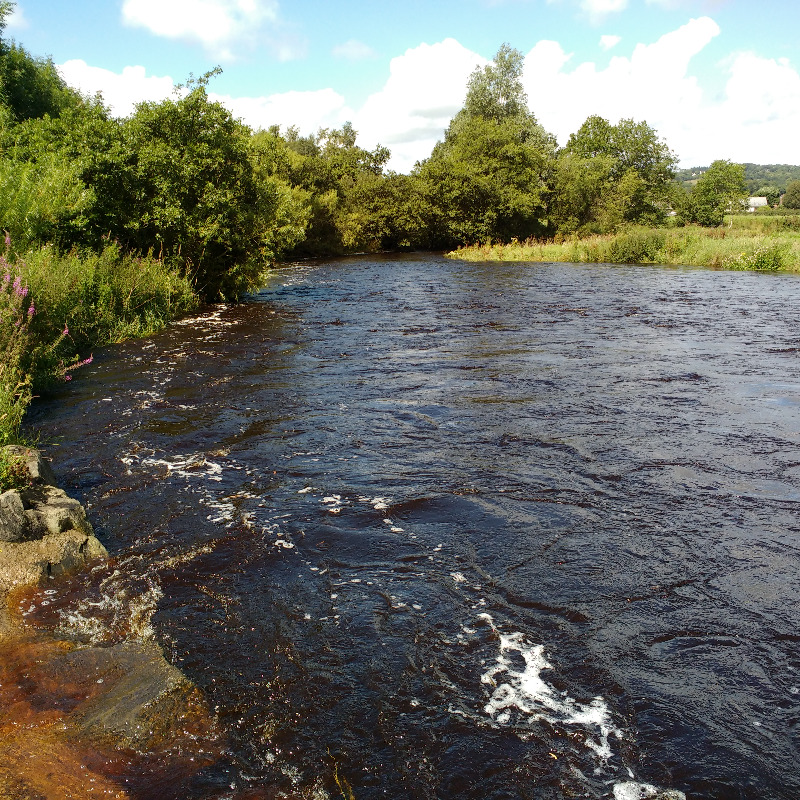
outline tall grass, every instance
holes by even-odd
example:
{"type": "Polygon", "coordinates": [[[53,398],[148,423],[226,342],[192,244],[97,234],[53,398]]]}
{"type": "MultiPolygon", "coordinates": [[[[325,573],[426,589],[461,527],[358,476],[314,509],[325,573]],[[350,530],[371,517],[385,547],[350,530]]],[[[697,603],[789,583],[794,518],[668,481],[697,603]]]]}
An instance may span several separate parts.
{"type": "Polygon", "coordinates": [[[69,372],[69,367],[93,348],[149,334],[161,329],[171,320],[195,308],[198,301],[188,279],[152,256],[141,257],[123,253],[115,243],[109,243],[100,254],[60,253],[50,246],[28,252],[20,262],[20,270],[39,306],[31,327],[33,343],[29,365],[36,387],[41,388],[54,380],[62,380],[69,372]]]}
{"type": "Polygon", "coordinates": [[[652,264],[698,266],[765,271],[800,271],[800,218],[790,216],[770,217],[749,215],[730,218],[722,228],[704,228],[692,226],[659,229],[631,228],[615,234],[593,236],[584,238],[571,237],[558,241],[539,242],[534,240],[504,244],[470,246],[448,253],[450,257],[474,261],[488,260],[519,261],[652,264]]]}
{"type": "MultiPolygon", "coordinates": [[[[18,442],[23,417],[34,391],[40,391],[55,383],[71,379],[74,370],[90,362],[92,349],[133,337],[148,335],[162,328],[171,320],[197,308],[198,300],[189,280],[151,256],[138,257],[122,252],[116,244],[109,242],[100,254],[62,253],[49,246],[12,255],[8,236],[5,255],[0,255],[0,446],[18,442]]],[[[0,492],[5,490],[10,466],[0,450],[0,492]]]]}

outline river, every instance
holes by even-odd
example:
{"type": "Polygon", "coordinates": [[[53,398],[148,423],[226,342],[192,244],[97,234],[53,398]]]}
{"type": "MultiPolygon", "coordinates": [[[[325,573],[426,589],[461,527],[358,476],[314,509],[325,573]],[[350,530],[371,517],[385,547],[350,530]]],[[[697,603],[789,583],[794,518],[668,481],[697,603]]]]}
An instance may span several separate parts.
{"type": "Polygon", "coordinates": [[[684,792],[689,799],[760,800],[800,797],[798,722],[800,715],[800,327],[800,277],[659,267],[458,262],[431,255],[353,258],[284,267],[243,305],[211,309],[150,339],[107,349],[55,398],[38,403],[30,416],[66,489],[88,505],[91,521],[115,560],[84,579],[52,587],[31,614],[86,642],[155,636],[172,660],[203,689],[223,731],[223,755],[177,786],[136,789],[141,798],[432,798],[472,800],[645,797],[650,785],[684,792]]]}

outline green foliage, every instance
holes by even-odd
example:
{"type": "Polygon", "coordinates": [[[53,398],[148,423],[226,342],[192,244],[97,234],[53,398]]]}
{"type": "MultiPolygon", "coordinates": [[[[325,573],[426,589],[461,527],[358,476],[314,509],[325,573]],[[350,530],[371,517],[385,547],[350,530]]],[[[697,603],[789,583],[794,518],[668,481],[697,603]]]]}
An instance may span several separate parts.
{"type": "MultiPolygon", "coordinates": [[[[0,447],[0,493],[15,489],[21,489],[31,485],[31,480],[25,459],[19,454],[11,452],[4,447],[0,447]]],[[[0,423],[0,430],[2,430],[2,423],[0,423]]]]}
{"type": "MultiPolygon", "coordinates": [[[[751,163],[744,163],[746,190],[750,196],[769,196],[772,190],[777,190],[779,194],[785,191],[789,183],[795,180],[800,180],[800,166],[783,164],[758,165],[751,163]],[[770,189],[770,193],[763,191],[764,187],[770,189]]],[[[678,170],[675,179],[689,189],[709,167],[693,167],[691,168],[678,170]]]]}
{"type": "Polygon", "coordinates": [[[614,263],[653,263],[657,262],[665,244],[665,235],[663,231],[648,229],[635,229],[618,234],[612,241],[609,249],[610,261],[614,263]]]}
{"type": "Polygon", "coordinates": [[[421,217],[425,222],[428,245],[442,247],[461,243],[537,235],[546,230],[547,188],[555,153],[555,139],[544,131],[527,108],[527,102],[520,80],[523,55],[505,45],[498,52],[493,63],[474,72],[470,79],[464,108],[453,118],[443,140],[435,146],[430,158],[419,166],[415,174],[420,183],[421,217]]]}
{"type": "Polygon", "coordinates": [[[732,228],[705,228],[693,225],[666,229],[631,228],[617,234],[598,235],[581,238],[574,236],[562,238],[557,242],[514,242],[509,245],[479,246],[464,248],[447,255],[468,260],[541,261],[604,263],[648,263],[768,271],[782,270],[800,272],[800,234],[793,232],[774,233],[769,226],[770,218],[759,219],[756,215],[734,217],[732,228]]]}
{"type": "Polygon", "coordinates": [[[390,235],[390,229],[386,227],[387,210],[380,200],[386,195],[383,184],[383,169],[390,152],[380,145],[371,152],[356,145],[357,134],[349,122],[339,130],[322,129],[313,135],[301,138],[296,129],[290,128],[285,139],[281,139],[276,128],[255,134],[254,139],[270,140],[275,174],[303,193],[308,214],[308,226],[303,240],[297,242],[291,251],[291,256],[333,255],[365,249],[374,250],[382,248],[384,235],[390,235]]]}
{"type": "Polygon", "coordinates": [[[5,230],[10,234],[15,246],[22,250],[42,242],[51,242],[67,246],[80,237],[80,233],[87,223],[87,215],[94,202],[94,193],[81,182],[79,166],[55,155],[48,154],[37,162],[21,161],[0,158],[0,219],[5,230]]]}
{"type": "Polygon", "coordinates": [[[783,199],[783,207],[791,209],[800,209],[800,180],[795,180],[788,184],[783,199]]]}
{"type": "Polygon", "coordinates": [[[746,252],[726,258],[723,263],[725,268],[735,270],[745,270],[775,272],[784,268],[786,264],[788,247],[784,242],[763,244],[752,252],[746,252]]]}
{"type": "Polygon", "coordinates": [[[87,352],[96,347],[151,333],[161,329],[167,322],[196,308],[197,299],[187,278],[152,256],[139,257],[123,254],[116,243],[108,243],[100,253],[59,253],[55,248],[47,247],[27,252],[20,268],[37,303],[38,311],[31,324],[31,343],[28,363],[38,388],[65,378],[87,352]]]}
{"type": "Polygon", "coordinates": [[[28,352],[29,327],[35,311],[28,289],[18,271],[6,260],[5,256],[0,256],[0,446],[16,442],[23,415],[31,399],[31,379],[25,368],[25,362],[28,352]]]}
{"type": "Polygon", "coordinates": [[[744,167],[740,164],[734,164],[726,160],[716,160],[698,180],[690,193],[685,208],[681,210],[684,220],[706,226],[716,226],[722,224],[724,215],[730,211],[740,209],[748,196],[744,181],[744,167]]]}
{"type": "Polygon", "coordinates": [[[661,224],[672,199],[675,157],[668,147],[646,123],[625,119],[614,125],[599,116],[591,116],[571,138],[559,154],[552,207],[552,217],[556,229],[562,233],[600,233],[615,230],[627,224],[661,224]]]}

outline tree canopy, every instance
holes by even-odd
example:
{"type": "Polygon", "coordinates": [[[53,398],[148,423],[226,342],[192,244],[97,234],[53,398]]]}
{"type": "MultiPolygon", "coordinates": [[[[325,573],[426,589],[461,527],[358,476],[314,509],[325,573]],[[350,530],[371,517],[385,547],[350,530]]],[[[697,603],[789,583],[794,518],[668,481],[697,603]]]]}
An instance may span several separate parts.
{"type": "Polygon", "coordinates": [[[684,212],[687,221],[694,222],[706,226],[721,225],[725,214],[742,208],[748,194],[745,182],[745,173],[743,164],[735,164],[727,160],[718,160],[713,162],[706,172],[700,177],[688,196],[687,206],[684,212]]]}

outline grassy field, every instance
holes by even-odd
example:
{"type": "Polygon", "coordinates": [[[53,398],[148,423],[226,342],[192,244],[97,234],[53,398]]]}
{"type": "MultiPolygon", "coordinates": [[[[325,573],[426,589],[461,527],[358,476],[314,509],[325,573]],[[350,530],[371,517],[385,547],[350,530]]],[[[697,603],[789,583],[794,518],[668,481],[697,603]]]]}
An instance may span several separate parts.
{"type": "Polygon", "coordinates": [[[696,226],[658,228],[631,228],[615,234],[581,238],[573,237],[544,242],[532,241],[469,246],[448,253],[449,257],[473,261],[515,261],[648,264],[681,265],[743,270],[800,272],[800,215],[785,215],[750,214],[729,217],[720,228],[703,228],[696,226]]]}

